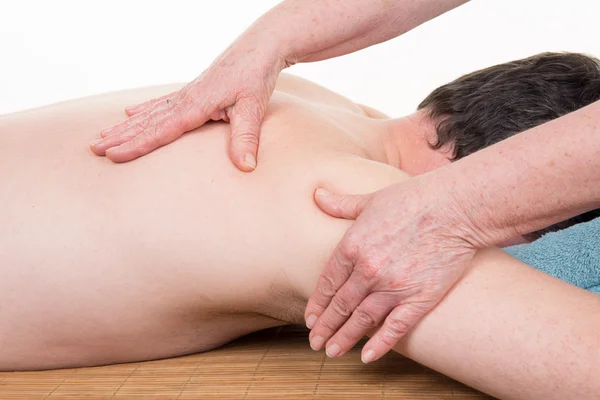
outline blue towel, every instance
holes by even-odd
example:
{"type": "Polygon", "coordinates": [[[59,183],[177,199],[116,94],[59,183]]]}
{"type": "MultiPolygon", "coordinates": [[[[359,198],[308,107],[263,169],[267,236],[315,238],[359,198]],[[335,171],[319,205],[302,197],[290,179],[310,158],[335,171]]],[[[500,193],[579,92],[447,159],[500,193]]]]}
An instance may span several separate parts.
{"type": "Polygon", "coordinates": [[[600,294],[600,217],[589,222],[578,224],[558,232],[548,233],[532,243],[508,247],[503,250],[523,262],[541,271],[594,293],[600,294]]]}

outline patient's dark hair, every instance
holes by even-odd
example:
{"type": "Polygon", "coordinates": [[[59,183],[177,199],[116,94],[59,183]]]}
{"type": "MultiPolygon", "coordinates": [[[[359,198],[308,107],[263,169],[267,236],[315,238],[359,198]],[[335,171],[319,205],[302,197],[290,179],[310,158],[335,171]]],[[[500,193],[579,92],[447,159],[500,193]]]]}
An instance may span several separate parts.
{"type": "MultiPolygon", "coordinates": [[[[595,58],[575,53],[542,53],[535,56],[490,67],[466,75],[436,89],[419,104],[418,109],[425,111],[435,124],[437,133],[437,142],[431,144],[431,148],[438,149],[451,144],[453,151],[453,159],[459,159],[509,137],[579,109],[600,99],[600,61],[595,58]]],[[[534,240],[548,232],[560,230],[580,222],[585,222],[600,216],[599,208],[525,236],[529,240],[534,240]]]]}

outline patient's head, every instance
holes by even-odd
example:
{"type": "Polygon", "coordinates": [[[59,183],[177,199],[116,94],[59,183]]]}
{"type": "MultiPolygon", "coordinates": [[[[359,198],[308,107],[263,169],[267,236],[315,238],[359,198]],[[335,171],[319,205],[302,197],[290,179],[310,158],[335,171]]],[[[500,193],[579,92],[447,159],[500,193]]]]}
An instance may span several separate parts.
{"type": "Polygon", "coordinates": [[[535,56],[490,67],[466,75],[436,89],[419,104],[418,109],[426,112],[435,122],[437,134],[437,142],[431,144],[437,149],[447,144],[452,144],[454,158],[458,159],[516,134],[564,115],[594,102],[600,99],[600,61],[595,58],[575,53],[542,53],[535,56]]]}
{"type": "MultiPolygon", "coordinates": [[[[600,99],[600,60],[577,53],[542,53],[531,57],[494,66],[468,74],[436,89],[419,104],[418,109],[425,113],[434,124],[437,140],[429,145],[435,149],[450,147],[452,159],[458,159],[519,133],[579,109],[600,99]]],[[[600,210],[594,210],[532,234],[527,239],[532,240],[547,232],[563,229],[576,223],[588,221],[600,215],[600,210]]]]}

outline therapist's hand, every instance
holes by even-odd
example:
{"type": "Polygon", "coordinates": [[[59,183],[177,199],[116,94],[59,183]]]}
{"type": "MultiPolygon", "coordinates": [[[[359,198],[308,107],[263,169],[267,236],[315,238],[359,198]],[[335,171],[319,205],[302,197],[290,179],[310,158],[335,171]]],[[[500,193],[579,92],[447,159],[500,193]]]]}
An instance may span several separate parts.
{"type": "Polygon", "coordinates": [[[223,120],[231,123],[231,137],[229,149],[231,159],[240,170],[250,172],[256,167],[260,127],[268,102],[273,92],[278,75],[285,66],[285,61],[265,45],[258,46],[250,39],[246,39],[235,43],[228,49],[205,71],[197,78],[180,90],[125,109],[130,118],[101,132],[101,139],[91,143],[91,150],[98,155],[104,155],[115,162],[126,162],[145,155],[175,140],[184,133],[198,127],[211,120],[223,120]]]}
{"type": "Polygon", "coordinates": [[[356,220],[337,247],[319,280],[315,291],[309,300],[305,315],[307,326],[312,329],[310,335],[311,347],[317,351],[325,345],[328,356],[340,356],[347,352],[367,333],[380,326],[362,350],[363,362],[375,361],[386,353],[430,310],[434,307],[462,275],[478,244],[473,243],[470,226],[464,211],[449,195],[420,176],[368,195],[343,195],[319,189],[315,192],[315,200],[322,210],[334,217],[356,220]]]}
{"type": "MultiPolygon", "coordinates": [[[[468,0],[449,0],[442,2],[419,2],[404,0],[399,2],[373,1],[366,7],[363,0],[323,1],[285,0],[267,12],[253,24],[199,77],[181,90],[127,109],[130,119],[101,132],[102,139],[91,143],[91,150],[98,155],[104,155],[116,163],[133,160],[175,140],[185,132],[196,128],[211,120],[225,120],[231,123],[230,158],[241,171],[251,171],[256,167],[260,125],[279,73],[288,63],[317,61],[346,54],[395,37],[434,17],[462,4],[468,0]]],[[[189,46],[194,51],[203,51],[200,43],[192,41],[189,46]]]]}

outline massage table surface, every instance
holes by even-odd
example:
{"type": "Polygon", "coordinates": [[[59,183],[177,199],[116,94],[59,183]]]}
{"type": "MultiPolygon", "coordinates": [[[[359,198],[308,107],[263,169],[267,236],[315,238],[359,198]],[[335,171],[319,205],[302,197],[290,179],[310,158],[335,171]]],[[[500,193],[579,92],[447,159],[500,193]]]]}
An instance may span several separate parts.
{"type": "Polygon", "coordinates": [[[242,399],[431,399],[489,399],[491,398],[395,353],[390,354],[370,365],[360,363],[360,345],[342,358],[328,359],[323,352],[313,352],[308,345],[308,331],[300,327],[285,327],[262,331],[237,340],[223,347],[209,352],[164,360],[98,367],[32,372],[0,372],[0,399],[242,399]]]}

